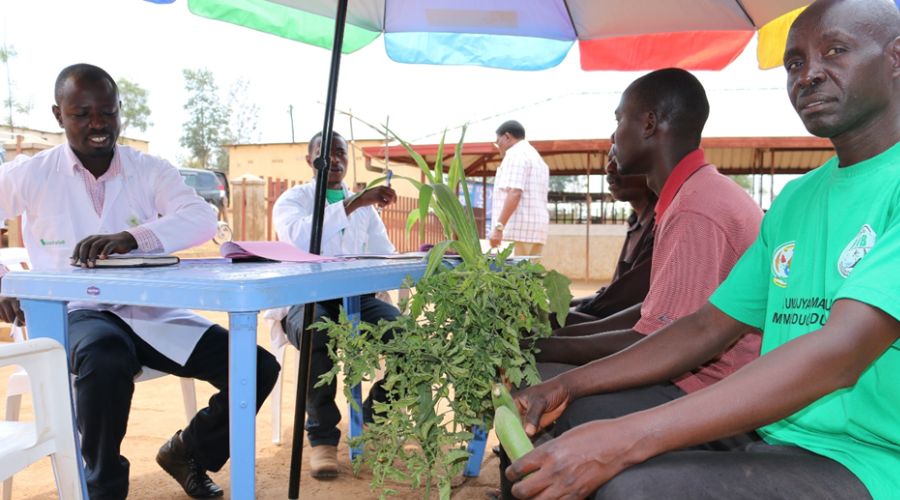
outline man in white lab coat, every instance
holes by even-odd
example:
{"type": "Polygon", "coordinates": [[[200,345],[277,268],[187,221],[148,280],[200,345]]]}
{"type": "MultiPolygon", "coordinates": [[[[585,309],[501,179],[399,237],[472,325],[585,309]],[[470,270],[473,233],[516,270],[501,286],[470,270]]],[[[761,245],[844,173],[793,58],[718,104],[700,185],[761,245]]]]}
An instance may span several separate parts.
{"type": "MultiPolygon", "coordinates": [[[[395,203],[396,193],[388,186],[377,186],[354,198],[343,182],[347,167],[348,145],[343,137],[336,133],[333,137],[327,191],[327,205],[325,209],[321,247],[321,255],[360,254],[389,254],[395,252],[395,248],[389,239],[384,225],[375,207],[395,203]]],[[[325,386],[309,388],[306,427],[312,451],[310,461],[312,477],[319,479],[332,478],[338,474],[337,445],[341,437],[337,425],[340,420],[340,413],[335,403],[336,383],[325,386]]],[[[281,195],[273,207],[273,220],[278,238],[306,251],[309,247],[316,185],[314,181],[291,188],[281,195]]],[[[327,352],[328,338],[326,332],[315,332],[312,342],[310,380],[312,385],[334,365],[327,352]]],[[[376,323],[381,319],[393,320],[401,313],[397,308],[370,295],[361,296],[361,321],[376,323]]],[[[282,324],[289,339],[295,346],[299,346],[303,320],[303,305],[292,306],[282,324]]],[[[341,299],[316,303],[316,318],[327,317],[337,321],[341,304],[341,299]]],[[[371,401],[385,401],[385,395],[381,380],[374,385],[364,405],[364,420],[371,421],[371,401]]],[[[314,160],[321,155],[321,133],[317,133],[309,142],[306,161],[315,171],[314,160]]]]}
{"type": "MultiPolygon", "coordinates": [[[[216,217],[211,208],[184,183],[177,169],[168,162],[116,144],[120,128],[118,86],[103,69],[83,63],[65,68],[56,80],[54,114],[69,142],[46,151],[29,160],[0,166],[0,220],[24,214],[24,240],[34,269],[64,269],[75,263],[88,268],[108,255],[132,252],[172,252],[210,240],[216,229],[216,217]]],[[[206,380],[219,390],[183,431],[178,431],[160,450],[156,461],[194,498],[222,497],[223,492],[206,473],[219,470],[228,459],[228,333],[224,328],[186,310],[83,303],[69,303],[68,353],[77,400],[76,412],[82,443],[90,499],[122,499],[127,497],[129,462],[119,451],[126,429],[135,378],[143,366],[179,376],[206,380]]],[[[273,387],[279,367],[269,352],[258,348],[257,409],[273,387]]],[[[0,321],[25,321],[16,298],[0,297],[0,321]]]]}

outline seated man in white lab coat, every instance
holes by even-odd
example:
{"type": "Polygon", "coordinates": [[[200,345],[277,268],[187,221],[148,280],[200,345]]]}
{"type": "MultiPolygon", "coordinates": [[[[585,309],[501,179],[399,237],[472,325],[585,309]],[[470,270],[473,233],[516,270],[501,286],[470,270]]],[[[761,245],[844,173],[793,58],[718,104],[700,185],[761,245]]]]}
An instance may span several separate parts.
{"type": "MultiPolygon", "coordinates": [[[[327,205],[325,210],[321,246],[321,255],[356,254],[387,254],[395,252],[395,248],[389,239],[384,225],[374,206],[386,206],[396,201],[396,193],[389,186],[378,186],[353,199],[343,180],[347,169],[348,144],[342,136],[334,132],[327,190],[327,205]]],[[[332,478],[338,474],[337,445],[341,437],[337,425],[340,420],[340,413],[335,403],[336,386],[333,381],[329,386],[309,387],[308,394],[306,430],[312,450],[310,462],[312,476],[319,479],[332,478]]],[[[283,193],[273,207],[273,221],[279,239],[290,243],[303,250],[309,248],[316,185],[314,181],[296,186],[283,193]]],[[[310,386],[314,385],[322,374],[330,370],[333,364],[327,352],[328,336],[323,332],[315,332],[312,341],[310,376],[310,386]]],[[[392,320],[400,314],[397,308],[370,295],[361,296],[361,321],[376,323],[381,319],[392,320]]],[[[288,338],[295,346],[299,346],[303,320],[303,305],[292,307],[283,322],[288,338]]],[[[337,320],[341,304],[341,299],[316,303],[316,318],[327,317],[337,320]]],[[[371,421],[371,401],[384,401],[385,394],[380,381],[374,385],[364,405],[364,420],[371,421]]],[[[313,160],[321,156],[321,132],[310,139],[306,161],[315,172],[313,160]]]]}
{"type": "MultiPolygon", "coordinates": [[[[113,253],[177,251],[209,240],[216,231],[216,217],[210,207],[185,184],[176,168],[167,162],[116,143],[120,131],[118,87],[103,69],[83,63],[65,68],[56,79],[54,114],[69,142],[43,152],[28,160],[0,166],[0,220],[25,215],[24,241],[34,269],[68,269],[73,262],[87,267],[113,253]]],[[[134,386],[133,378],[146,366],[159,371],[207,381],[219,390],[183,431],[178,431],[160,450],[155,460],[194,498],[220,497],[224,491],[207,476],[207,471],[218,471],[229,458],[228,399],[228,333],[224,328],[186,310],[83,303],[69,303],[68,350],[77,402],[76,415],[81,437],[90,499],[123,499],[127,497],[129,462],[119,451],[126,429],[134,386]]],[[[274,385],[279,368],[273,356],[263,349],[257,349],[257,410],[274,385]]],[[[0,297],[0,321],[26,320],[15,298],[0,297]]]]}

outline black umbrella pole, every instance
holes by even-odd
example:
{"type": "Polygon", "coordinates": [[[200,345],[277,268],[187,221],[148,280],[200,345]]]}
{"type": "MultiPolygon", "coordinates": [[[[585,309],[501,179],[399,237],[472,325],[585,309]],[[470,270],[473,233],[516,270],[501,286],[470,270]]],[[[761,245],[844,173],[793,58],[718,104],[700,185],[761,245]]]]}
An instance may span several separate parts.
{"type": "Polygon", "coordinates": [[[307,389],[309,385],[309,379],[311,360],[311,354],[312,332],[308,330],[308,326],[312,323],[315,309],[315,303],[305,305],[298,363],[297,389],[296,393],[292,445],[288,498],[294,500],[299,498],[300,477],[306,412],[307,389]]]}
{"type": "MultiPolygon", "coordinates": [[[[333,126],[341,55],[348,0],[339,0],[335,20],[335,29],[332,50],[332,54],[320,151],[320,156],[314,160],[317,168],[315,198],[310,241],[310,253],[319,254],[321,250],[321,242],[328,175],[330,170],[333,133],[333,126]]],[[[307,393],[309,374],[311,347],[311,333],[308,328],[314,318],[315,304],[306,304],[304,312],[304,323],[299,356],[295,412],[288,498],[294,500],[299,498],[301,468],[307,393]]]]}

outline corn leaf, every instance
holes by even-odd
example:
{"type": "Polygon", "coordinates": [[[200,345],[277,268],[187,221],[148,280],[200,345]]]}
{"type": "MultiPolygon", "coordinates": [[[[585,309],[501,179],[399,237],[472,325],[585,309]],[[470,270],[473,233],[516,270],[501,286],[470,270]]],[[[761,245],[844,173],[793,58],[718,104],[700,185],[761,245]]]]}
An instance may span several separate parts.
{"type": "MultiPolygon", "coordinates": [[[[423,183],[416,179],[414,179],[409,177],[398,175],[393,175],[393,179],[401,179],[407,181],[417,188],[417,190],[421,188],[423,185],[423,183]]],[[[383,179],[387,177],[385,177],[380,178],[383,179]]]]}
{"type": "Polygon", "coordinates": [[[413,226],[418,222],[420,222],[420,212],[418,208],[410,211],[407,218],[406,225],[406,234],[409,235],[413,226]]]}
{"type": "Polygon", "coordinates": [[[426,269],[424,275],[426,277],[431,275],[438,269],[447,250],[454,242],[451,240],[445,240],[438,243],[429,251],[426,269]]]}
{"type": "Polygon", "coordinates": [[[435,180],[430,168],[424,158],[408,143],[397,136],[393,131],[386,127],[386,131],[398,141],[410,155],[424,174],[429,183],[433,184],[435,180]]]}
{"type": "Polygon", "coordinates": [[[431,200],[433,188],[428,185],[423,185],[419,191],[419,230],[420,238],[424,241],[429,207],[431,200]]]}
{"type": "Polygon", "coordinates": [[[468,217],[454,193],[445,185],[436,185],[434,188],[435,199],[442,210],[446,212],[447,219],[458,239],[465,248],[461,255],[464,253],[472,258],[477,257],[473,253],[480,254],[480,245],[476,228],[475,229],[474,218],[468,217]]]}
{"type": "Polygon", "coordinates": [[[438,148],[435,159],[434,168],[434,174],[435,184],[443,184],[443,159],[444,143],[446,135],[447,130],[445,129],[442,135],[441,139],[439,143],[438,148]]]}
{"type": "MultiPolygon", "coordinates": [[[[453,163],[455,163],[458,170],[458,179],[464,194],[465,206],[466,211],[473,220],[475,219],[473,206],[471,200],[462,159],[462,154],[464,143],[464,139],[466,131],[468,125],[467,124],[462,127],[462,129],[459,141],[455,149],[453,163]]],[[[456,188],[454,187],[454,192],[456,192],[456,188]]]]}

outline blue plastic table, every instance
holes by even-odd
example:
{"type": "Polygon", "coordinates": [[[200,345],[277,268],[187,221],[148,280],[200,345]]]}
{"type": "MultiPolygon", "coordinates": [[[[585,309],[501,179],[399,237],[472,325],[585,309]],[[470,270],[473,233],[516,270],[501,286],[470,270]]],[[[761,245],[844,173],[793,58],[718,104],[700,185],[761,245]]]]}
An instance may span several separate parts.
{"type": "Polygon", "coordinates": [[[249,499],[255,496],[255,409],[257,312],[264,309],[358,295],[398,288],[407,276],[417,279],[424,273],[425,263],[421,261],[368,259],[347,262],[314,264],[280,263],[256,263],[234,264],[222,259],[186,260],[176,266],[159,268],[106,269],[99,270],[77,269],[53,272],[39,271],[9,273],[2,279],[2,295],[20,297],[31,335],[51,337],[67,346],[67,301],[80,301],[220,311],[229,313],[229,390],[232,499],[249,499]]]}

